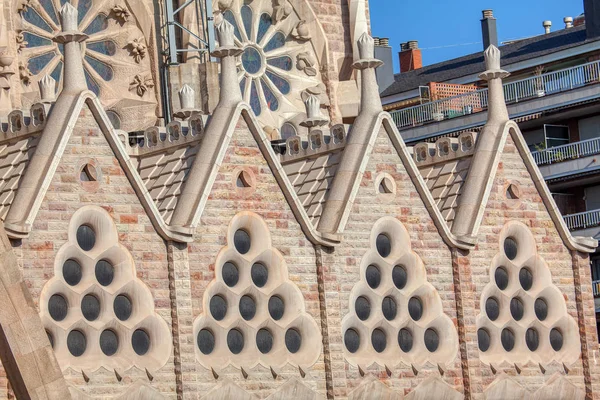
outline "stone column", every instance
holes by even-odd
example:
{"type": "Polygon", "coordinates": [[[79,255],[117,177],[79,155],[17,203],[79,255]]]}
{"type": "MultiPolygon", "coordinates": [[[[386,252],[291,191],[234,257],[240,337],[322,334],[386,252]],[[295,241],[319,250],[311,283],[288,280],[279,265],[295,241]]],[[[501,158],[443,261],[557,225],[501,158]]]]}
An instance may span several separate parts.
{"type": "Polygon", "coordinates": [[[478,76],[482,79],[488,81],[488,124],[501,123],[506,122],[509,118],[504,96],[503,84],[502,79],[508,77],[509,73],[501,69],[500,64],[501,52],[495,45],[490,45],[484,53],[486,67],[486,71],[478,76]]]}
{"type": "Polygon", "coordinates": [[[364,113],[377,114],[382,111],[382,106],[375,71],[377,67],[383,65],[383,62],[374,58],[374,41],[372,37],[364,32],[357,42],[360,59],[353,64],[353,68],[361,72],[361,94],[359,115],[364,113]]]}
{"type": "Polygon", "coordinates": [[[54,37],[54,41],[64,45],[64,65],[63,92],[77,94],[87,89],[87,85],[82,62],[81,46],[79,43],[87,40],[88,36],[78,30],[78,10],[69,3],[65,3],[60,12],[60,17],[63,30],[54,37]]]}
{"type": "Polygon", "coordinates": [[[228,105],[232,105],[242,101],[242,97],[237,75],[236,57],[242,53],[242,49],[238,48],[234,42],[234,28],[228,21],[224,20],[216,28],[219,46],[212,54],[221,60],[220,96],[218,107],[222,107],[228,105]]]}

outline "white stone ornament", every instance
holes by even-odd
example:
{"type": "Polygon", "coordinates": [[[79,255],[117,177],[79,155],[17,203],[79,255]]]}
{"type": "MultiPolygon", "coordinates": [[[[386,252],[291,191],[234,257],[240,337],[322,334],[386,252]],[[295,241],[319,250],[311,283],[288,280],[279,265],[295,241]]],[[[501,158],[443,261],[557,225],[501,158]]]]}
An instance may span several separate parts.
{"type": "Polygon", "coordinates": [[[226,20],[223,20],[216,28],[217,35],[220,48],[221,47],[234,47],[234,28],[232,24],[226,20]]]}
{"type": "Polygon", "coordinates": [[[56,97],[55,92],[56,94],[56,81],[50,75],[46,74],[38,83],[40,92],[41,101],[45,103],[54,101],[56,97]]]}
{"type": "Polygon", "coordinates": [[[183,109],[193,109],[195,104],[195,91],[187,84],[186,84],[180,89],[179,93],[179,97],[182,110],[183,109]]]}
{"type": "Polygon", "coordinates": [[[305,104],[307,119],[299,124],[301,125],[310,128],[317,126],[322,126],[328,124],[328,119],[322,116],[320,110],[321,103],[319,97],[311,94],[306,97],[305,104]]]}
{"type": "Polygon", "coordinates": [[[76,8],[67,2],[65,3],[60,12],[60,16],[62,28],[62,32],[71,32],[78,31],[78,12],[76,8]]]}

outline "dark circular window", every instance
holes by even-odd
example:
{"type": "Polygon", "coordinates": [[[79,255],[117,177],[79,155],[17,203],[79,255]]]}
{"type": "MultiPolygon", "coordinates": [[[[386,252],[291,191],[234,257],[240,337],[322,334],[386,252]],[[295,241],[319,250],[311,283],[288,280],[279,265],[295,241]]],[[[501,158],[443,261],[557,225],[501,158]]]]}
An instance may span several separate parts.
{"type": "Polygon", "coordinates": [[[511,299],[510,305],[510,309],[512,317],[517,321],[521,320],[523,316],[524,312],[524,307],[523,303],[520,299],[515,297],[516,298],[511,299]]]}
{"type": "Polygon", "coordinates": [[[515,339],[514,334],[510,329],[506,328],[502,330],[501,335],[501,342],[504,349],[509,352],[514,348],[515,343],[515,339]]]}
{"type": "Polygon", "coordinates": [[[409,300],[408,304],[408,308],[409,314],[414,321],[417,321],[421,319],[423,312],[423,306],[421,300],[417,297],[413,297],[409,300]]]}
{"type": "Polygon", "coordinates": [[[229,350],[234,354],[239,354],[243,350],[244,346],[244,337],[241,331],[235,329],[231,329],[228,333],[227,338],[227,342],[229,350]]]}
{"type": "Polygon", "coordinates": [[[409,329],[404,328],[399,331],[398,336],[398,340],[399,346],[403,352],[407,353],[410,352],[413,346],[413,339],[412,334],[409,329]]]}
{"type": "Polygon", "coordinates": [[[397,313],[397,306],[396,302],[393,297],[388,296],[383,299],[382,304],[382,312],[385,318],[390,321],[394,319],[396,317],[397,313]]]}
{"type": "Polygon", "coordinates": [[[495,298],[491,297],[486,300],[485,307],[486,313],[488,317],[491,321],[495,321],[499,316],[499,304],[498,302],[495,298]]]}
{"type": "Polygon", "coordinates": [[[261,329],[257,332],[256,339],[257,347],[261,353],[266,354],[270,352],[272,348],[273,344],[273,337],[270,331],[266,329],[261,329]]]}
{"type": "Polygon", "coordinates": [[[375,289],[380,285],[381,279],[381,275],[378,267],[374,265],[369,265],[366,270],[366,279],[368,284],[371,288],[375,289]]]}
{"type": "Polygon", "coordinates": [[[151,342],[149,336],[147,332],[141,329],[136,329],[132,335],[132,339],[131,339],[133,350],[134,348],[135,353],[141,356],[145,355],[149,351],[151,342]]]}
{"type": "Polygon", "coordinates": [[[82,276],[82,269],[79,263],[76,260],[70,259],[63,264],[63,276],[67,284],[74,286],[78,284],[81,280],[82,276]]]}
{"type": "Polygon", "coordinates": [[[50,332],[46,330],[47,337],[50,343],[52,348],[54,348],[54,340],[53,336],[50,332]]]}
{"type": "Polygon", "coordinates": [[[48,310],[51,317],[56,321],[61,321],[65,319],[67,315],[68,311],[68,304],[66,299],[62,295],[58,294],[55,294],[50,297],[48,305],[48,310]]]}
{"type": "Polygon", "coordinates": [[[274,320],[279,320],[283,317],[285,309],[283,300],[278,296],[272,296],[269,300],[268,305],[269,313],[274,320]]]}
{"type": "Polygon", "coordinates": [[[506,255],[510,260],[514,260],[517,256],[518,251],[517,244],[517,243],[514,238],[510,237],[509,237],[505,239],[504,244],[504,251],[506,255]]]}
{"type": "Polygon", "coordinates": [[[536,351],[539,345],[539,335],[536,329],[532,328],[529,328],[526,332],[525,338],[527,347],[532,351],[536,351]]]}
{"type": "Polygon", "coordinates": [[[562,349],[563,345],[563,336],[561,332],[556,328],[553,328],[550,332],[549,339],[550,337],[550,343],[553,349],[558,352],[562,349]]]}
{"type": "Polygon", "coordinates": [[[84,317],[89,321],[93,321],[97,319],[100,313],[100,302],[96,296],[91,294],[89,294],[84,296],[81,302],[81,310],[84,317]]]}
{"type": "Polygon", "coordinates": [[[268,278],[268,270],[266,266],[260,263],[255,263],[251,269],[251,277],[253,282],[257,287],[261,288],[265,286],[267,282],[268,278]]]}
{"type": "Polygon", "coordinates": [[[344,342],[346,347],[350,353],[355,353],[358,349],[360,345],[360,337],[357,331],[353,329],[347,329],[344,335],[344,342]]]}
{"type": "Polygon", "coordinates": [[[535,307],[535,313],[537,317],[540,321],[544,321],[546,318],[548,314],[548,307],[546,302],[543,298],[539,298],[535,300],[534,309],[535,307]]]}
{"type": "Polygon", "coordinates": [[[501,290],[503,290],[507,288],[508,284],[508,274],[505,268],[503,267],[498,267],[495,272],[495,280],[497,287],[501,290]]]}
{"type": "Polygon", "coordinates": [[[256,307],[255,300],[251,296],[245,295],[241,297],[239,304],[239,308],[241,316],[246,320],[251,320],[255,315],[256,311],[256,307]]]}
{"type": "Polygon", "coordinates": [[[124,321],[128,320],[132,313],[132,305],[131,301],[128,296],[121,294],[115,297],[115,299],[113,304],[113,308],[115,315],[119,320],[124,321]]]}
{"type": "Polygon", "coordinates": [[[383,257],[388,257],[391,252],[391,243],[389,237],[385,234],[380,234],[377,236],[376,243],[376,247],[379,254],[383,257]]]}
{"type": "Polygon", "coordinates": [[[111,263],[106,260],[101,260],[96,263],[95,269],[95,275],[98,282],[103,286],[107,286],[111,284],[113,280],[114,276],[114,268],[111,263]]]}
{"type": "Polygon", "coordinates": [[[373,348],[379,353],[383,352],[385,349],[387,345],[387,339],[386,335],[384,331],[380,329],[374,329],[372,333],[371,340],[373,348]]]}
{"type": "Polygon", "coordinates": [[[73,330],[68,334],[67,339],[67,346],[69,351],[73,356],[78,357],[84,354],[87,346],[87,342],[84,333],[78,330],[73,330]]]}
{"type": "Polygon", "coordinates": [[[355,308],[356,314],[360,320],[364,321],[368,319],[369,318],[371,309],[369,300],[365,297],[361,296],[356,299],[355,304],[355,308]]]}
{"type": "Polygon", "coordinates": [[[250,250],[251,244],[251,240],[249,234],[244,230],[240,229],[235,232],[234,237],[234,245],[237,251],[241,254],[246,254],[250,250]]]}
{"type": "Polygon", "coordinates": [[[234,287],[238,283],[239,277],[239,272],[237,266],[231,262],[227,262],[223,265],[222,272],[222,276],[225,283],[228,287],[234,287]]]}
{"type": "Polygon", "coordinates": [[[95,237],[95,232],[90,226],[86,225],[81,225],[77,230],[76,237],[78,244],[82,250],[87,251],[91,250],[94,247],[96,238],[95,237]]]}
{"type": "Polygon", "coordinates": [[[219,295],[215,295],[210,299],[209,307],[211,314],[215,320],[220,321],[224,319],[227,313],[227,307],[228,309],[227,301],[223,297],[219,295]]]}
{"type": "Polygon", "coordinates": [[[438,348],[439,346],[439,335],[434,329],[430,328],[425,331],[424,338],[425,345],[427,349],[431,352],[435,352],[438,348]]]}
{"type": "Polygon", "coordinates": [[[241,56],[242,65],[246,71],[250,74],[257,74],[261,70],[262,66],[262,59],[261,55],[257,49],[253,47],[249,46],[244,49],[244,50],[241,56]]]}
{"type": "Polygon", "coordinates": [[[298,352],[301,346],[302,342],[302,337],[299,331],[295,329],[291,328],[286,331],[285,338],[285,343],[288,350],[292,353],[298,352]]]}
{"type": "Polygon", "coordinates": [[[118,338],[115,332],[107,329],[102,332],[100,336],[100,347],[102,351],[105,355],[110,356],[114,355],[118,351],[119,343],[118,338]]]}
{"type": "Polygon", "coordinates": [[[407,282],[407,272],[404,266],[398,265],[397,265],[393,268],[392,273],[392,279],[394,283],[394,284],[398,289],[402,289],[406,286],[407,282]]]}
{"type": "Polygon", "coordinates": [[[206,329],[201,329],[197,336],[197,343],[200,350],[203,354],[208,355],[212,353],[214,349],[215,345],[215,338],[213,334],[210,330],[206,329]]]}
{"type": "Polygon", "coordinates": [[[490,345],[490,336],[487,330],[483,329],[479,329],[477,333],[478,341],[478,343],[480,351],[485,352],[489,349],[490,345]]]}
{"type": "Polygon", "coordinates": [[[532,289],[531,288],[533,284],[533,276],[531,272],[528,268],[525,267],[520,270],[519,275],[519,280],[521,285],[523,289],[527,291],[527,290],[532,289]]]}

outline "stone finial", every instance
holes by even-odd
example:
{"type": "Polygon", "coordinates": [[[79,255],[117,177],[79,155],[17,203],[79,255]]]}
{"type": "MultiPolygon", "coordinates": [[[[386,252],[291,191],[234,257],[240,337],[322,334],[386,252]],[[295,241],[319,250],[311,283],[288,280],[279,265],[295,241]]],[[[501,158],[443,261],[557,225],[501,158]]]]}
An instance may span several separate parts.
{"type": "Polygon", "coordinates": [[[38,83],[41,97],[41,101],[45,103],[47,102],[51,102],[55,100],[55,95],[56,81],[50,75],[46,74],[42,79],[40,79],[38,83]]]}
{"type": "Polygon", "coordinates": [[[195,91],[187,83],[180,89],[179,94],[180,104],[182,109],[193,109],[195,104],[195,91]]]}
{"type": "Polygon", "coordinates": [[[484,54],[486,69],[489,70],[500,70],[500,64],[501,52],[495,45],[491,45],[485,50],[484,54]]]}
{"type": "Polygon", "coordinates": [[[366,32],[361,35],[357,42],[359,51],[360,58],[364,60],[369,59],[374,59],[374,39],[366,32]]]}
{"type": "Polygon", "coordinates": [[[328,119],[322,116],[320,112],[321,101],[320,101],[319,97],[311,94],[306,97],[304,101],[306,110],[307,119],[299,124],[310,129],[313,127],[326,125],[328,123],[328,119]]]}
{"type": "Polygon", "coordinates": [[[223,20],[216,28],[218,38],[219,46],[222,47],[234,47],[234,28],[232,24],[226,20],[223,20]]]}
{"type": "Polygon", "coordinates": [[[78,31],[78,13],[77,9],[68,2],[65,3],[60,12],[60,16],[62,28],[62,32],[78,31]]]}

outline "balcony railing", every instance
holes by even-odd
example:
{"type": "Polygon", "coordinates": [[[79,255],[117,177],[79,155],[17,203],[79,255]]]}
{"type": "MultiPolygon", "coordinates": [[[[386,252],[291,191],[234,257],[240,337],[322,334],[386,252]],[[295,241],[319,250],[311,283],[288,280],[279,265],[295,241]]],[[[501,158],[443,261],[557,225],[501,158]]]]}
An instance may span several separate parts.
{"type": "MultiPolygon", "coordinates": [[[[506,105],[526,100],[567,91],[594,83],[600,83],[600,60],[566,69],[540,75],[517,81],[504,84],[504,94],[506,105]]],[[[392,117],[398,128],[415,126],[483,111],[488,108],[488,89],[480,90],[436,101],[391,112],[392,117]]]]}
{"type": "Polygon", "coordinates": [[[600,154],[600,138],[595,138],[587,140],[554,147],[539,151],[535,151],[531,153],[534,159],[538,165],[550,164],[592,155],[600,154]]]}
{"type": "Polygon", "coordinates": [[[584,229],[592,227],[600,226],[600,210],[593,210],[589,211],[573,214],[563,216],[564,219],[567,226],[570,230],[584,229]]]}

